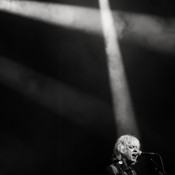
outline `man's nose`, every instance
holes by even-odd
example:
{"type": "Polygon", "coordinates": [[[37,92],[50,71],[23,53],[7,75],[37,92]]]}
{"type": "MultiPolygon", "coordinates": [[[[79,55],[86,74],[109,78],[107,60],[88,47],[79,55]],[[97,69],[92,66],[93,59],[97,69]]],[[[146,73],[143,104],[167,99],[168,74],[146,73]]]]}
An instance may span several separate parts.
{"type": "Polygon", "coordinates": [[[140,151],[136,148],[134,148],[134,152],[136,152],[136,153],[140,151]]]}

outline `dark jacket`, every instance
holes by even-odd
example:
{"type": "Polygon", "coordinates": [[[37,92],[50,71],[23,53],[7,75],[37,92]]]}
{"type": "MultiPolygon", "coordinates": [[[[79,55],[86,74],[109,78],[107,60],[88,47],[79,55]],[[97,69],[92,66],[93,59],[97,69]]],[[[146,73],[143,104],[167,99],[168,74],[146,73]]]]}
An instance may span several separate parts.
{"type": "Polygon", "coordinates": [[[128,165],[124,159],[120,160],[117,160],[113,162],[107,167],[106,172],[107,175],[137,175],[135,170],[130,166],[128,166],[128,165]]]}

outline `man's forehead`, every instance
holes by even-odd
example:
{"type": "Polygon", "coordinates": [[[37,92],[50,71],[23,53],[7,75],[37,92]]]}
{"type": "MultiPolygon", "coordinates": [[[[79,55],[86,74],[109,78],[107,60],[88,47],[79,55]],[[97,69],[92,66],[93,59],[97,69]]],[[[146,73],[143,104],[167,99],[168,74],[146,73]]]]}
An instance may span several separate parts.
{"type": "Polygon", "coordinates": [[[134,139],[135,140],[130,140],[126,143],[129,145],[135,146],[139,147],[140,145],[139,141],[134,139]]]}

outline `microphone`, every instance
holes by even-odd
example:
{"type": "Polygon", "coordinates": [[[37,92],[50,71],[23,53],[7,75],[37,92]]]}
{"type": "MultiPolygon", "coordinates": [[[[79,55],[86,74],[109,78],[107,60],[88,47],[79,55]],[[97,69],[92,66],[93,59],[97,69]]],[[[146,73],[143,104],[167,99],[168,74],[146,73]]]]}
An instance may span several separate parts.
{"type": "Polygon", "coordinates": [[[143,155],[147,156],[158,155],[158,153],[150,152],[144,152],[140,151],[139,155],[143,155]]]}

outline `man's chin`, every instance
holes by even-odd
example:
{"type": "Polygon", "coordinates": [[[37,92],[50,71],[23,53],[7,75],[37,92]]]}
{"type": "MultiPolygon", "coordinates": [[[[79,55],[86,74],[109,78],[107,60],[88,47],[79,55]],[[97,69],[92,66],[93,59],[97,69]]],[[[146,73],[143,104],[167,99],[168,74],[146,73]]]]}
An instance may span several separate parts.
{"type": "Polygon", "coordinates": [[[135,164],[137,161],[138,160],[135,159],[131,160],[131,164],[135,164]]]}

